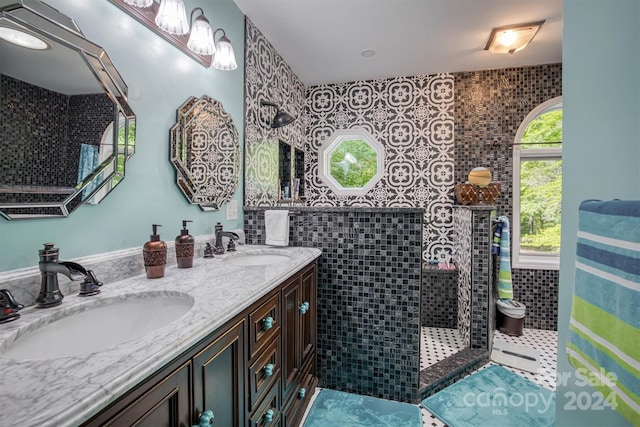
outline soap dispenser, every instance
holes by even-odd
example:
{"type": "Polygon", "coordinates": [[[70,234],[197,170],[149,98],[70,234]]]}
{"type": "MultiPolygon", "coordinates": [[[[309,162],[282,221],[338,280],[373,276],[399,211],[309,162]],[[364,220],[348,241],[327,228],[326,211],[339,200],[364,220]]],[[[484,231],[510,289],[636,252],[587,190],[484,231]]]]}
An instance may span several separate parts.
{"type": "Polygon", "coordinates": [[[183,228],[175,239],[175,248],[177,264],[177,268],[190,268],[193,266],[194,248],[194,238],[189,234],[189,230],[186,228],[188,223],[193,221],[190,220],[183,220],[182,223],[183,228]]]}
{"type": "Polygon", "coordinates": [[[144,244],[143,249],[144,262],[147,278],[151,279],[156,278],[160,278],[164,276],[167,256],[167,246],[165,242],[161,240],[159,235],[157,232],[157,227],[162,226],[158,224],[152,224],[153,233],[150,237],[150,240],[144,244]]]}

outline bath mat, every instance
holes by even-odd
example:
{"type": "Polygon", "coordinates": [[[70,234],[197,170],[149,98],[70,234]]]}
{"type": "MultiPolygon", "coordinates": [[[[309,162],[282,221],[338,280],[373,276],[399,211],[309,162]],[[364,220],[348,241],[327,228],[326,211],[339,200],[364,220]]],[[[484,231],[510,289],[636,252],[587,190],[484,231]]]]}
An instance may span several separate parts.
{"type": "Polygon", "coordinates": [[[318,394],[313,402],[310,410],[304,423],[304,427],[389,427],[422,427],[422,418],[420,409],[414,405],[326,389],[322,389],[318,394]]]}
{"type": "Polygon", "coordinates": [[[423,406],[450,427],[477,427],[490,426],[494,427],[553,426],[555,421],[555,393],[528,380],[498,365],[494,365],[479,371],[459,381],[422,401],[423,406]]]}
{"type": "Polygon", "coordinates": [[[491,356],[491,360],[497,363],[532,373],[538,373],[540,366],[538,350],[527,347],[502,341],[496,340],[493,345],[491,356]]]}

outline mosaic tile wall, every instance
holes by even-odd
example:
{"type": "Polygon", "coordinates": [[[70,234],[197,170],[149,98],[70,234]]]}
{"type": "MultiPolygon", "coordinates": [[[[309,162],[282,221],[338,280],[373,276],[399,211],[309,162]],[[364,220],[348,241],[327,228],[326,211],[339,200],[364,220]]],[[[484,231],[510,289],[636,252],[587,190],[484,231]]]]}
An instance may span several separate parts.
{"type": "MultiPolygon", "coordinates": [[[[421,209],[367,208],[304,208],[290,208],[294,213],[291,222],[290,245],[322,248],[322,255],[319,260],[318,295],[318,374],[321,387],[408,402],[415,400],[419,386],[420,334],[420,301],[422,221],[423,213],[421,209]]],[[[264,208],[245,207],[245,233],[249,244],[265,244],[264,208]]]]}
{"type": "Polygon", "coordinates": [[[309,206],[336,206],[417,207],[424,208],[423,259],[444,258],[452,248],[451,236],[453,229],[451,210],[454,178],[454,79],[452,74],[437,74],[315,86],[307,90],[307,193],[309,206]],[[381,180],[365,196],[339,196],[329,189],[318,176],[318,148],[337,130],[358,128],[366,130],[384,146],[385,172],[381,180]]]}
{"type": "MultiPolygon", "coordinates": [[[[103,132],[114,119],[114,105],[105,94],[69,96],[51,91],[2,75],[0,83],[3,95],[0,116],[4,117],[0,141],[0,152],[3,160],[0,166],[0,182],[4,184],[63,187],[74,187],[77,182],[78,165],[81,143],[100,144],[103,132]]],[[[2,202],[58,202],[67,196],[54,194],[2,194],[2,202]]]]}
{"type": "Polygon", "coordinates": [[[69,164],[70,172],[70,179],[77,180],[77,166],[80,156],[80,147],[82,143],[94,145],[100,145],[104,131],[113,123],[114,117],[114,105],[106,94],[89,94],[87,95],[74,95],[70,97],[69,104],[69,133],[70,149],[66,152],[70,159],[74,159],[74,165],[69,164]]]}
{"type": "Polygon", "coordinates": [[[524,304],[527,308],[524,324],[524,328],[528,328],[548,330],[557,330],[558,308],[558,296],[559,270],[538,270],[512,269],[512,277],[514,292],[514,299],[524,304]]]}
{"type": "Polygon", "coordinates": [[[67,139],[68,129],[68,108],[69,98],[64,95],[54,92],[2,75],[0,83],[2,92],[1,115],[3,122],[0,132],[2,132],[0,140],[2,157],[0,168],[0,182],[7,184],[42,186],[75,186],[77,175],[71,182],[65,171],[67,167],[66,152],[60,148],[67,139]],[[43,170],[49,173],[43,174],[43,170]]]}
{"type": "Polygon", "coordinates": [[[421,316],[421,326],[444,328],[456,329],[458,321],[458,285],[457,281],[458,271],[439,270],[436,266],[433,268],[423,268],[422,275],[421,316]]]}
{"type": "MultiPolygon", "coordinates": [[[[511,145],[521,122],[531,110],[546,100],[562,95],[562,64],[550,64],[538,66],[455,73],[455,182],[464,182],[469,171],[478,165],[491,169],[495,181],[501,182],[501,195],[496,205],[498,214],[512,217],[512,197],[513,167],[511,145]]],[[[536,327],[553,330],[557,329],[558,271],[512,269],[516,299],[528,305],[525,327],[536,327]]]]}
{"type": "Polygon", "coordinates": [[[297,148],[305,150],[305,88],[303,84],[265,37],[247,17],[245,23],[245,122],[244,137],[245,157],[244,204],[250,206],[278,206],[280,196],[279,167],[279,140],[284,141],[297,148]],[[260,105],[261,100],[275,103],[297,119],[292,124],[276,129],[270,129],[270,121],[276,114],[276,108],[260,105]]]}
{"type": "Polygon", "coordinates": [[[454,257],[458,271],[458,328],[465,344],[473,348],[487,349],[493,338],[495,311],[495,274],[494,267],[495,261],[491,254],[492,220],[497,216],[494,208],[490,206],[475,207],[457,206],[454,210],[454,222],[456,226],[456,237],[457,247],[454,257]]]}
{"type": "Polygon", "coordinates": [[[472,213],[470,209],[454,209],[454,228],[456,237],[457,247],[453,258],[458,270],[458,281],[457,304],[458,308],[457,317],[457,327],[464,342],[465,346],[470,347],[471,343],[471,334],[470,330],[471,322],[471,296],[472,274],[472,232],[473,227],[472,218],[472,213]]]}

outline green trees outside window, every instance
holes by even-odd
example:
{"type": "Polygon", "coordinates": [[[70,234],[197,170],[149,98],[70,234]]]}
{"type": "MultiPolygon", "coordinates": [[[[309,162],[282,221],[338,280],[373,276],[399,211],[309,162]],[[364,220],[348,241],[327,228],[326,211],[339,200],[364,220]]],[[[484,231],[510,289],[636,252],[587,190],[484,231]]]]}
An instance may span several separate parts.
{"type": "Polygon", "coordinates": [[[377,153],[368,143],[363,140],[344,140],[330,152],[330,174],[342,187],[349,188],[358,188],[363,187],[377,174],[377,153]]]}
{"type": "Polygon", "coordinates": [[[520,215],[519,219],[520,233],[520,253],[559,254],[560,244],[562,186],[562,163],[560,143],[562,139],[562,109],[556,109],[542,114],[530,122],[524,132],[520,142],[520,215]]]}

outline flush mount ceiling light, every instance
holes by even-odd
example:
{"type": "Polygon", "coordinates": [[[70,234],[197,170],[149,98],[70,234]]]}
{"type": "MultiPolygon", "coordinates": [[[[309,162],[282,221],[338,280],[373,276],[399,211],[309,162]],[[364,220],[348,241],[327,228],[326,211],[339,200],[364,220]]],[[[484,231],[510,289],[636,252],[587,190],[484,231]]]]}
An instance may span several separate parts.
{"type": "Polygon", "coordinates": [[[484,50],[488,50],[493,53],[508,53],[512,54],[525,48],[531,41],[537,33],[545,21],[541,21],[525,24],[500,27],[493,29],[484,50]]]}
{"type": "Polygon", "coordinates": [[[142,23],[157,34],[164,38],[192,58],[208,68],[212,65],[216,69],[228,71],[236,69],[237,65],[233,48],[224,31],[220,28],[212,30],[210,23],[206,17],[202,8],[197,7],[192,10],[188,21],[183,0],[109,0],[114,4],[142,23]],[[215,35],[218,31],[222,31],[222,36],[219,41],[215,43],[215,35]],[[199,15],[194,18],[195,13],[199,15]]]}
{"type": "Polygon", "coordinates": [[[271,102],[266,101],[262,101],[259,103],[263,106],[270,106],[276,108],[277,112],[273,119],[271,120],[270,127],[273,129],[282,127],[287,125],[295,121],[295,117],[292,116],[288,113],[282,110],[275,104],[271,102]]]}
{"type": "Polygon", "coordinates": [[[51,48],[51,45],[42,39],[28,32],[15,28],[0,26],[0,38],[5,40],[15,45],[25,48],[37,50],[46,50],[51,48]]]}

